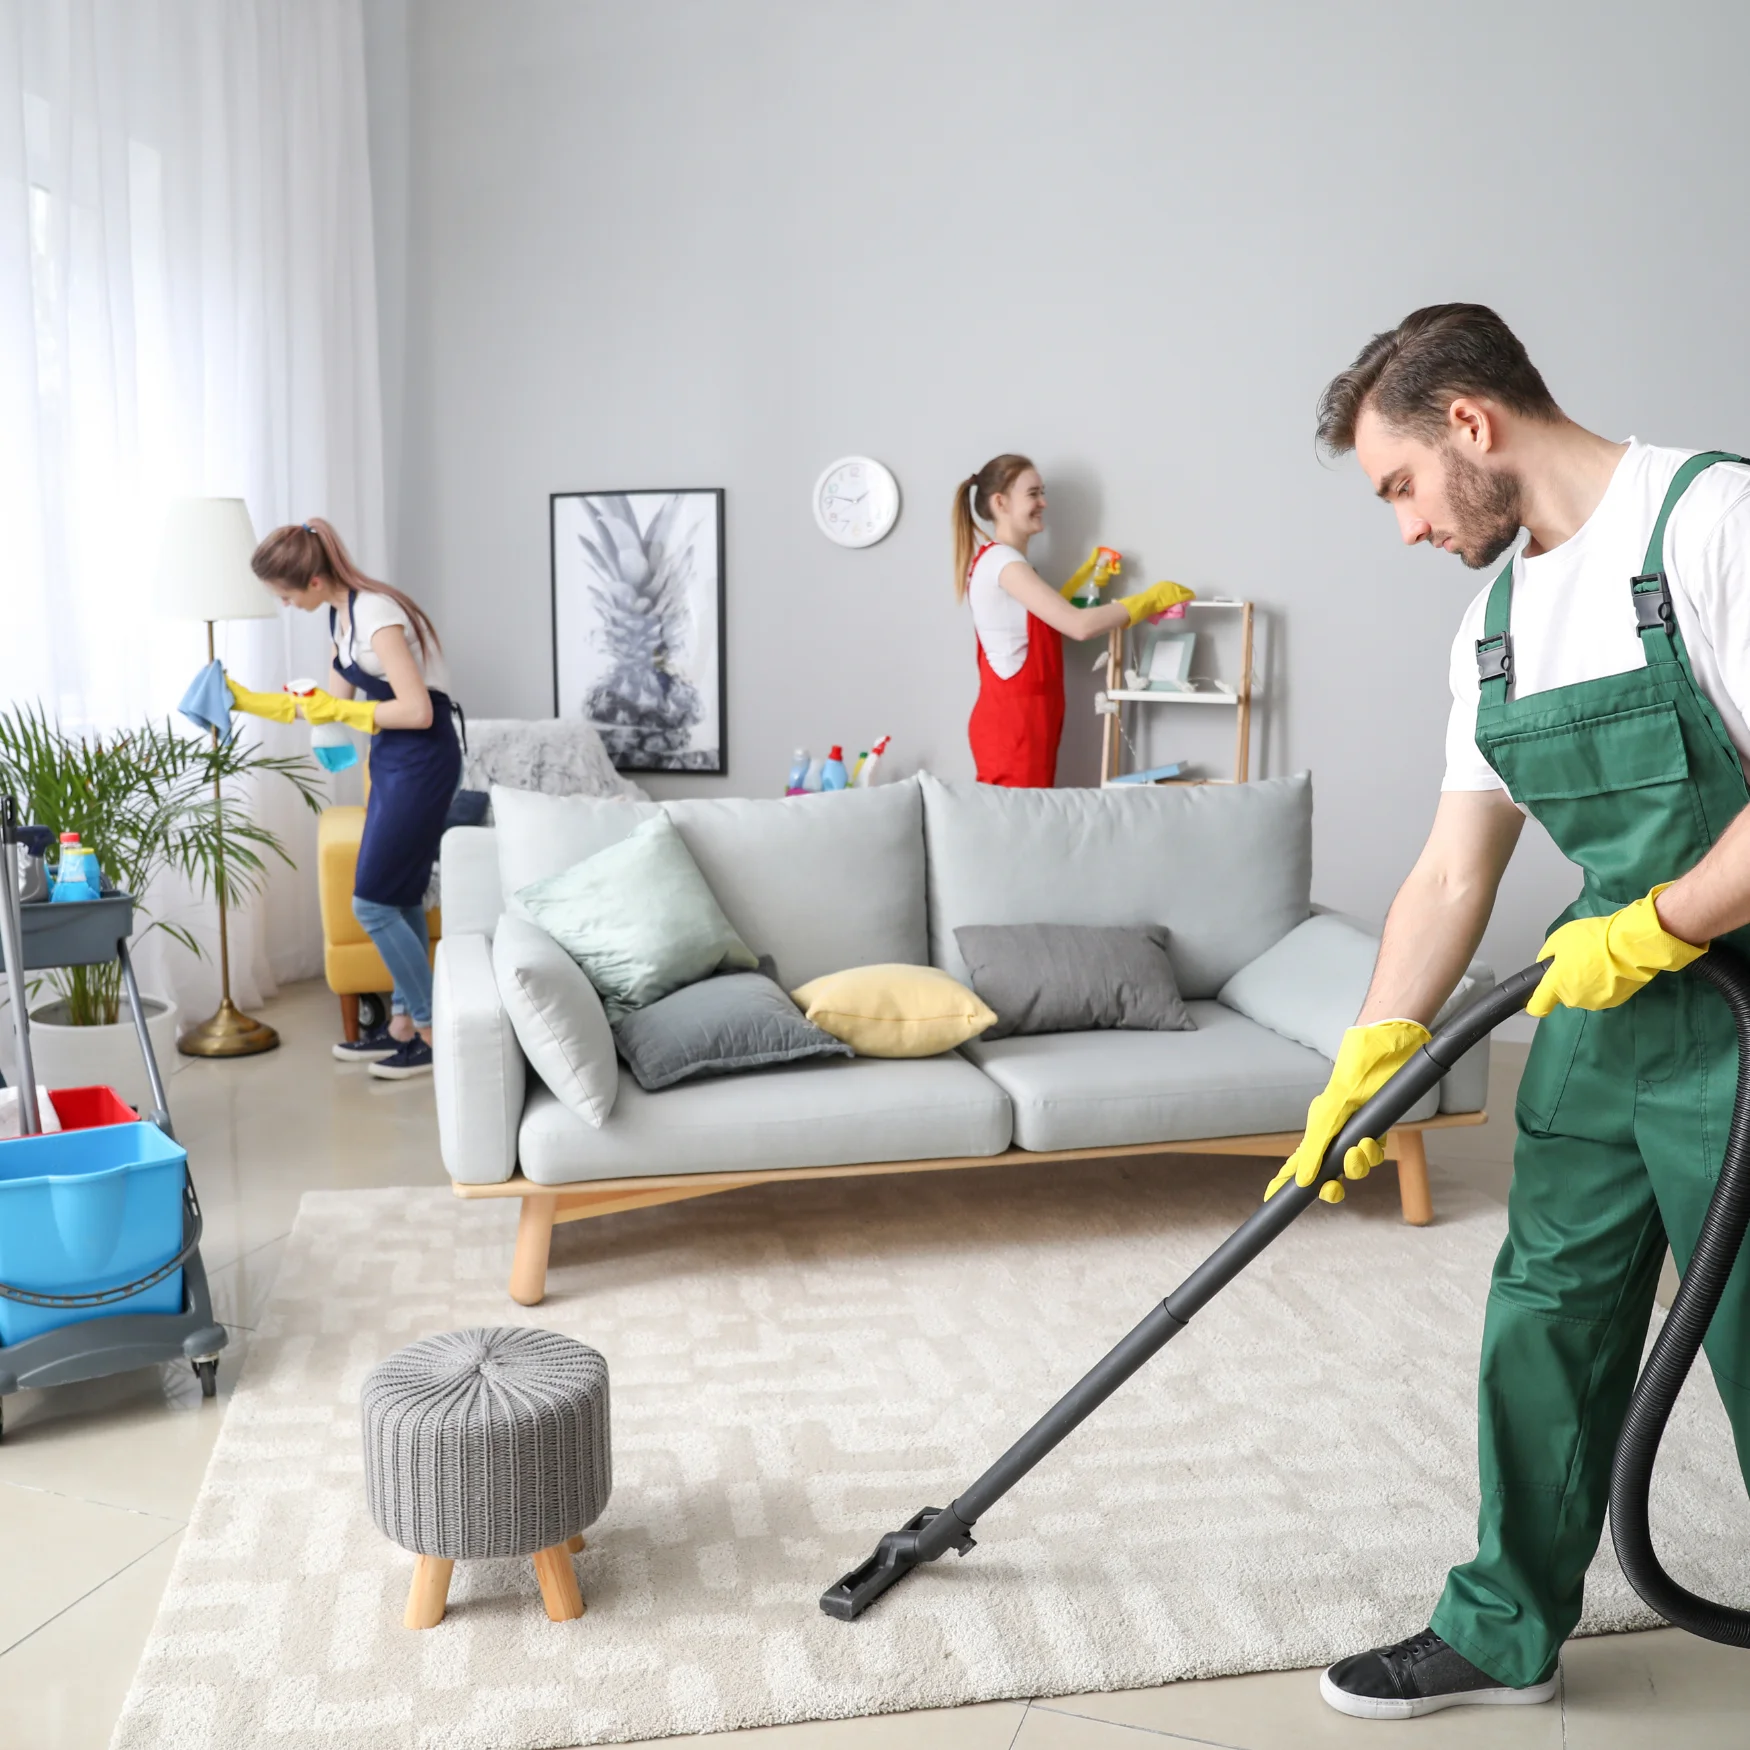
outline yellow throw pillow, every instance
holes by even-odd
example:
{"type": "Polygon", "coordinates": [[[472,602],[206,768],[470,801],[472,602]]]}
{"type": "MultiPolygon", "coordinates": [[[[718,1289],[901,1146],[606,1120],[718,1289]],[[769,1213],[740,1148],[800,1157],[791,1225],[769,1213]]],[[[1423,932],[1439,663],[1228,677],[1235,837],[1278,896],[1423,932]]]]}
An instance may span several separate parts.
{"type": "Polygon", "coordinates": [[[934,967],[904,964],[879,964],[820,976],[791,993],[810,1021],[863,1056],[893,1058],[927,1057],[943,1053],[979,1035],[996,1022],[996,1014],[969,989],[934,967]]]}

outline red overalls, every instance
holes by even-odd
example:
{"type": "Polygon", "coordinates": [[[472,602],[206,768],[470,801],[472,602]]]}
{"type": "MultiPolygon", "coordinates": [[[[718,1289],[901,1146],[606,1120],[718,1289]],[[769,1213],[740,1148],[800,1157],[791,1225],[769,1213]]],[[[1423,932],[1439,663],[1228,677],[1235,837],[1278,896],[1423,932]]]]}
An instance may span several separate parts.
{"type": "MultiPolygon", "coordinates": [[[[976,645],[980,687],[968,726],[978,782],[1011,787],[1053,787],[1065,708],[1061,634],[1029,613],[1027,653],[1021,668],[1009,679],[998,676],[987,660],[981,641],[976,645]]],[[[974,555],[973,568],[995,542],[987,542],[974,555]]]]}

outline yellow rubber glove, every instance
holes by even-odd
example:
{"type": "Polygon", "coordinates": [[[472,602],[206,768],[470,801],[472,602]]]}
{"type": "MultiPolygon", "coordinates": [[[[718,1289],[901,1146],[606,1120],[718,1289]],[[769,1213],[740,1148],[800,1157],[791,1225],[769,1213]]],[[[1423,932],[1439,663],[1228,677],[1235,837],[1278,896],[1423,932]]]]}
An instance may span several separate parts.
{"type": "Polygon", "coordinates": [[[1122,563],[1114,563],[1104,556],[1107,551],[1097,546],[1060,589],[1060,596],[1067,600],[1073,598],[1092,576],[1097,585],[1102,585],[1110,577],[1122,572],[1122,563]]]}
{"type": "MultiPolygon", "coordinates": [[[[1265,1201],[1292,1179],[1303,1187],[1314,1183],[1329,1144],[1354,1113],[1432,1036],[1424,1026],[1407,1020],[1391,1020],[1350,1028],[1345,1032],[1327,1087],[1309,1106],[1304,1138],[1266,1189],[1265,1201]]],[[[1347,1151],[1343,1164],[1344,1177],[1359,1181],[1384,1160],[1384,1151],[1376,1139],[1365,1138],[1347,1151]]],[[[1320,1199],[1333,1204],[1344,1201],[1343,1184],[1333,1180],[1320,1188],[1320,1199]]]]}
{"type": "Polygon", "coordinates": [[[293,698],[284,692],[264,693],[242,688],[227,674],[225,678],[234,709],[266,719],[288,724],[296,721],[296,706],[293,698]]]}
{"type": "Polygon", "coordinates": [[[1120,604],[1126,607],[1130,614],[1130,623],[1133,628],[1143,620],[1153,618],[1179,603],[1194,599],[1194,591],[1176,583],[1162,581],[1135,595],[1120,598],[1120,604]]]}
{"type": "Polygon", "coordinates": [[[305,720],[313,725],[337,722],[368,735],[376,734],[375,714],[377,701],[365,699],[338,699],[324,689],[318,688],[302,699],[305,720]]]}
{"type": "Polygon", "coordinates": [[[1545,1017],[1558,1005],[1585,1010],[1604,1010],[1621,1004],[1660,972],[1682,969],[1707,951],[1707,944],[1697,946],[1669,934],[1660,923],[1653,902],[1671,883],[1657,885],[1645,897],[1607,916],[1573,920],[1554,931],[1539,950],[1538,959],[1554,959],[1526,1006],[1528,1014],[1545,1017]]]}

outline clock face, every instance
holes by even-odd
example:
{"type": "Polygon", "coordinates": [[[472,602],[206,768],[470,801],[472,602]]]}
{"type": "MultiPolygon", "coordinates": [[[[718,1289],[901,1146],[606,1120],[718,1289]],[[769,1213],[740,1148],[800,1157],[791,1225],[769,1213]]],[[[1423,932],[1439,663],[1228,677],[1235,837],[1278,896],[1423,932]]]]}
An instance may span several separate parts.
{"type": "Polygon", "coordinates": [[[867,547],[881,540],[894,527],[899,511],[899,491],[893,474],[880,463],[865,457],[848,457],[830,464],[816,483],[813,506],[815,519],[822,532],[835,543],[850,548],[867,547]]]}

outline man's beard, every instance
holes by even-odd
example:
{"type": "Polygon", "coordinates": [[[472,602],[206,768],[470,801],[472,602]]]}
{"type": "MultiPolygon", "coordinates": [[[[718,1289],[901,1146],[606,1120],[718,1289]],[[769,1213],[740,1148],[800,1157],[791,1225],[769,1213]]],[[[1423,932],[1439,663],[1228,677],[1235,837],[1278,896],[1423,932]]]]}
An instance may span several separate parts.
{"type": "Polygon", "coordinates": [[[1514,544],[1522,522],[1522,490],[1519,475],[1508,471],[1486,471],[1451,448],[1444,452],[1444,472],[1453,525],[1449,532],[1459,557],[1473,571],[1493,564],[1514,544]]]}

